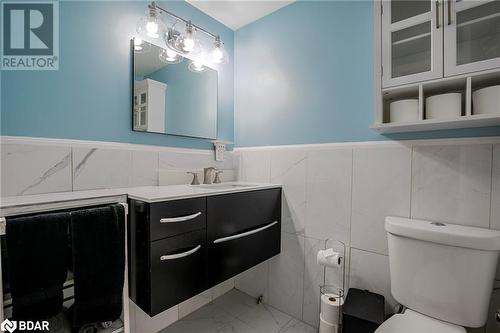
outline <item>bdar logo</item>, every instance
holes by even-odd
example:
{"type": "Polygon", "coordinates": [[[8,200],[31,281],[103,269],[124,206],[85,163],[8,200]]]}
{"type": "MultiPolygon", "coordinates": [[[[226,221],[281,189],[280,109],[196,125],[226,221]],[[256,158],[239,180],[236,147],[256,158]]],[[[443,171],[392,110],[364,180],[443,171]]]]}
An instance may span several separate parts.
{"type": "Polygon", "coordinates": [[[11,333],[15,331],[17,327],[17,325],[16,321],[10,321],[9,319],[5,319],[0,325],[0,330],[4,332],[7,331],[11,333]]]}

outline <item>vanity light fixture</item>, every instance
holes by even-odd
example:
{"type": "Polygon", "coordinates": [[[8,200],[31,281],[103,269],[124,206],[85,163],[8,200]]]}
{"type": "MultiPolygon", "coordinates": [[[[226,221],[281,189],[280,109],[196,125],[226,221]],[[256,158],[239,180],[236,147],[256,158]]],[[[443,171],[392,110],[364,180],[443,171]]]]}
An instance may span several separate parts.
{"type": "MultiPolygon", "coordinates": [[[[148,6],[149,10],[147,15],[140,20],[137,28],[138,34],[144,34],[149,37],[155,39],[163,37],[168,48],[179,56],[182,55],[198,55],[203,53],[203,47],[202,42],[198,38],[198,33],[202,33],[213,40],[213,45],[210,56],[205,59],[210,60],[217,65],[228,62],[228,55],[219,36],[212,33],[179,16],[160,7],[154,1],[148,6]],[[166,17],[168,16],[174,20],[174,24],[170,26],[166,30],[166,17]],[[179,27],[179,24],[184,25],[179,27]]],[[[205,67],[203,61],[201,67],[205,67]]]]}

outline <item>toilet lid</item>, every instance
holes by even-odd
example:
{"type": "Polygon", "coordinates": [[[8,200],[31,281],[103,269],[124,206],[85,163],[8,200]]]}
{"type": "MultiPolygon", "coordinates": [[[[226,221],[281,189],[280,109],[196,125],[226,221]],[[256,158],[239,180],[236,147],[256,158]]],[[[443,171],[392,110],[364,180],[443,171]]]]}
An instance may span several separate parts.
{"type": "Polygon", "coordinates": [[[466,331],[463,327],[455,325],[432,318],[408,309],[402,314],[397,314],[391,317],[383,323],[374,333],[465,333],[466,331]]]}

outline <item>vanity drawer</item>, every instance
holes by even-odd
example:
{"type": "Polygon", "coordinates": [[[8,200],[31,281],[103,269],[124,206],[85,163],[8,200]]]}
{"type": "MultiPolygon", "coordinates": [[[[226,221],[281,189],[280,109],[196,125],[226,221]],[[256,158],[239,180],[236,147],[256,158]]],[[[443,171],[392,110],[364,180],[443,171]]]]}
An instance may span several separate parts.
{"type": "Polygon", "coordinates": [[[151,308],[150,315],[153,316],[205,290],[207,278],[206,267],[207,263],[206,259],[207,249],[204,229],[152,242],[151,247],[151,308]]]}
{"type": "Polygon", "coordinates": [[[209,285],[213,286],[230,278],[280,253],[280,242],[281,226],[280,222],[276,221],[267,225],[249,230],[245,232],[213,241],[209,245],[209,285]]]}
{"type": "Polygon", "coordinates": [[[189,232],[206,228],[206,198],[195,198],[189,199],[161,202],[150,204],[150,229],[152,241],[189,232]]]}
{"type": "Polygon", "coordinates": [[[276,221],[280,221],[281,211],[281,188],[235,193],[210,197],[207,198],[207,213],[209,217],[207,224],[207,233],[209,242],[213,241],[217,239],[247,231],[256,227],[264,226],[276,221]]]}

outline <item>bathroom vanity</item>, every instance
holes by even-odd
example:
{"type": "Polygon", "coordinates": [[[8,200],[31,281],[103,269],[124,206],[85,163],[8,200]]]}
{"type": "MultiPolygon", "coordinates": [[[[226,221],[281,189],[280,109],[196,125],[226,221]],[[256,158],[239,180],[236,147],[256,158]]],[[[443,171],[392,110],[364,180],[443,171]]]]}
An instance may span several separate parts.
{"type": "MultiPolygon", "coordinates": [[[[151,317],[227,280],[259,263],[280,253],[281,209],[281,186],[276,184],[251,184],[239,182],[229,182],[220,184],[191,186],[187,185],[152,186],[54,193],[11,197],[3,197],[0,206],[0,216],[4,217],[82,207],[87,207],[128,201],[128,224],[127,228],[129,287],[126,291],[132,301],[151,317]]],[[[0,230],[6,227],[4,218],[0,230]]]]}
{"type": "Polygon", "coordinates": [[[203,187],[187,186],[177,187],[171,186],[151,191],[133,192],[129,194],[129,256],[130,298],[146,313],[153,316],[248,269],[257,264],[280,253],[281,207],[281,188],[276,185],[228,185],[222,184],[203,187]]]}

